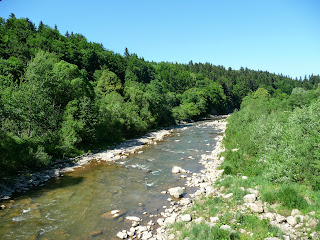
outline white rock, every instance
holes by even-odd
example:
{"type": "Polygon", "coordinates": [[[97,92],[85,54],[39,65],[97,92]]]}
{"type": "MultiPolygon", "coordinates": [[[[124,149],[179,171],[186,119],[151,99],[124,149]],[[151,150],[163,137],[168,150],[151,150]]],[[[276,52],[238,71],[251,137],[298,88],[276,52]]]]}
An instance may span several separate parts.
{"type": "Polygon", "coordinates": [[[184,173],[186,171],[180,167],[176,166],[175,165],[172,169],[172,173],[176,174],[180,173],[184,173]]]}
{"type": "Polygon", "coordinates": [[[246,176],[242,176],[243,181],[244,180],[248,179],[248,177],[246,176]]]}
{"type": "Polygon", "coordinates": [[[287,219],[285,217],[281,215],[277,215],[276,217],[276,221],[279,223],[281,223],[285,221],[287,219]]]}
{"type": "Polygon", "coordinates": [[[219,222],[219,218],[217,217],[210,217],[210,221],[211,223],[215,223],[219,222]]]}
{"type": "Polygon", "coordinates": [[[138,222],[142,220],[138,217],[132,216],[127,216],[126,219],[130,221],[134,221],[138,222]]]}
{"type": "Polygon", "coordinates": [[[143,234],[141,238],[143,240],[147,240],[151,238],[153,237],[151,236],[153,236],[151,232],[147,232],[143,233],[143,234]]]}
{"type": "Polygon", "coordinates": [[[255,202],[257,197],[256,196],[255,194],[248,194],[244,196],[243,199],[245,203],[254,203],[255,202]]]}
{"type": "Polygon", "coordinates": [[[286,235],[283,235],[283,240],[290,240],[290,237],[286,235]]]}
{"type": "Polygon", "coordinates": [[[187,205],[193,202],[192,201],[190,198],[184,198],[180,200],[180,204],[183,205],[187,205]]]}
{"type": "Polygon", "coordinates": [[[216,189],[211,186],[207,186],[209,187],[206,187],[206,195],[208,196],[212,194],[214,194],[215,190],[216,189]]]}
{"type": "Polygon", "coordinates": [[[200,217],[194,220],[194,222],[198,224],[205,221],[206,220],[202,217],[200,217]]]}
{"type": "Polygon", "coordinates": [[[159,218],[158,220],[157,218],[157,222],[159,226],[163,226],[164,224],[164,219],[163,218],[159,218]]]}
{"type": "Polygon", "coordinates": [[[228,225],[223,225],[219,228],[225,231],[230,231],[233,229],[228,225]]]}
{"type": "Polygon", "coordinates": [[[179,187],[174,187],[176,188],[172,188],[168,189],[169,194],[176,198],[181,198],[179,197],[183,196],[184,191],[183,188],[179,187]]]}
{"type": "Polygon", "coordinates": [[[112,209],[111,214],[114,215],[120,212],[120,210],[113,210],[112,209]]]}
{"type": "Polygon", "coordinates": [[[288,218],[286,219],[289,224],[294,227],[296,224],[297,226],[297,222],[295,217],[293,216],[288,216],[290,217],[286,217],[288,218]]]}
{"type": "Polygon", "coordinates": [[[135,221],[132,222],[132,227],[135,227],[139,225],[139,223],[135,221]]]}
{"type": "Polygon", "coordinates": [[[127,233],[122,232],[118,232],[117,235],[118,238],[122,239],[126,239],[128,237],[127,233]]]}
{"type": "Polygon", "coordinates": [[[273,221],[275,218],[274,214],[270,213],[266,213],[265,216],[267,218],[271,221],[273,221]]]}
{"type": "Polygon", "coordinates": [[[164,222],[164,225],[167,226],[172,224],[175,223],[176,219],[177,218],[170,216],[172,217],[167,217],[164,222]]]}
{"type": "Polygon", "coordinates": [[[313,219],[309,222],[309,226],[312,227],[316,227],[318,225],[318,221],[314,219],[313,219]]]}
{"type": "Polygon", "coordinates": [[[299,215],[302,213],[297,209],[293,209],[291,213],[291,216],[299,215]]]}
{"type": "Polygon", "coordinates": [[[185,222],[190,222],[192,219],[190,214],[186,214],[182,216],[181,215],[181,220],[185,222]]]}
{"type": "Polygon", "coordinates": [[[262,213],[264,211],[262,206],[258,206],[257,204],[253,203],[247,203],[247,205],[251,210],[252,212],[257,213],[262,213]]]}

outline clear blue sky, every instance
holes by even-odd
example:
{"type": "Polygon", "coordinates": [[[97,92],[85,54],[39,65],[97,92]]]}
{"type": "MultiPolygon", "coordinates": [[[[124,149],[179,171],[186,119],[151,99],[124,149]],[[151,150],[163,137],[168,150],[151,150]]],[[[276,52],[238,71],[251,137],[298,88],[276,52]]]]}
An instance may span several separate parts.
{"type": "Polygon", "coordinates": [[[52,28],[56,23],[60,32],[64,35],[66,31],[83,34],[90,41],[101,43],[108,49],[123,54],[125,47],[132,53],[136,53],[147,60],[187,63],[191,60],[195,62],[208,62],[228,68],[238,69],[242,66],[257,70],[265,70],[295,77],[313,74],[320,74],[320,1],[316,0],[205,0],[157,0],[93,0],[89,1],[75,0],[1,0],[0,5],[0,16],[7,19],[10,13],[14,13],[17,18],[27,17],[37,25],[41,20],[52,28]]]}

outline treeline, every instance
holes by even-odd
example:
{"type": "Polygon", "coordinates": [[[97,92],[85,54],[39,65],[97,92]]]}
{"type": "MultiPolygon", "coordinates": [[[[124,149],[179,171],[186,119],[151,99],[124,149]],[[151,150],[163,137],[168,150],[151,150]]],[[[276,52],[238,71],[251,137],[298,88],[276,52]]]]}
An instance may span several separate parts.
{"type": "Polygon", "coordinates": [[[210,64],[195,63],[183,64],[162,62],[158,63],[146,61],[126,49],[123,55],[107,50],[100,44],[89,42],[83,35],[71,33],[60,34],[56,26],[52,28],[42,23],[37,26],[26,18],[18,19],[12,14],[7,20],[0,17],[0,175],[15,174],[22,170],[33,169],[48,165],[52,159],[73,156],[88,150],[100,148],[99,144],[112,144],[144,133],[151,129],[170,125],[182,120],[194,119],[213,113],[225,113],[239,107],[243,98],[261,87],[265,88],[273,96],[288,97],[294,88],[313,89],[320,81],[320,76],[311,76],[300,81],[283,76],[261,71],[255,71],[247,69],[234,70],[210,64]]]}

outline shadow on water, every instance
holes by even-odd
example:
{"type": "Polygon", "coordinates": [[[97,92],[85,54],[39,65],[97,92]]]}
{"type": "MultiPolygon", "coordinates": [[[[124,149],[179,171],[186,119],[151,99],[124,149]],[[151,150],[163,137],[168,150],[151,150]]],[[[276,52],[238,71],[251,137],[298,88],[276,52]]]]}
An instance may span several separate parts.
{"type": "Polygon", "coordinates": [[[15,193],[12,198],[23,198],[24,196],[33,197],[37,197],[41,196],[44,192],[53,191],[51,190],[66,188],[75,186],[81,184],[85,179],[85,177],[73,176],[66,175],[61,178],[53,178],[48,181],[44,186],[31,189],[28,191],[24,193],[15,193]]]}
{"type": "Polygon", "coordinates": [[[59,188],[64,188],[74,186],[79,184],[83,182],[85,178],[77,176],[78,177],[72,176],[67,175],[61,178],[55,178],[47,184],[46,184],[44,188],[48,190],[53,190],[59,188]]]}

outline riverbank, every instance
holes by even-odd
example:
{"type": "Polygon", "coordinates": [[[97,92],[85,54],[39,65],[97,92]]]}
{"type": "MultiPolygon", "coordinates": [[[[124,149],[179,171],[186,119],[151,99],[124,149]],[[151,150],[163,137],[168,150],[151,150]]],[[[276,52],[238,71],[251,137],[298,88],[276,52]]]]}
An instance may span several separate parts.
{"type": "Polygon", "coordinates": [[[131,154],[136,153],[141,153],[143,148],[149,145],[153,144],[157,144],[157,142],[162,141],[165,137],[170,135],[175,127],[180,127],[176,126],[174,127],[168,128],[149,133],[139,138],[127,140],[111,149],[92,154],[88,154],[74,158],[69,159],[65,160],[58,160],[53,163],[48,169],[41,171],[29,174],[25,174],[21,175],[14,179],[8,180],[6,184],[0,184],[0,200],[6,200],[10,199],[13,194],[16,193],[26,192],[32,188],[39,186],[43,186],[49,179],[56,177],[62,177],[65,173],[74,171],[74,169],[82,166],[94,160],[101,161],[115,161],[126,158],[131,154]]]}

